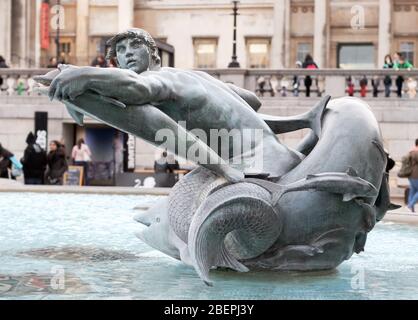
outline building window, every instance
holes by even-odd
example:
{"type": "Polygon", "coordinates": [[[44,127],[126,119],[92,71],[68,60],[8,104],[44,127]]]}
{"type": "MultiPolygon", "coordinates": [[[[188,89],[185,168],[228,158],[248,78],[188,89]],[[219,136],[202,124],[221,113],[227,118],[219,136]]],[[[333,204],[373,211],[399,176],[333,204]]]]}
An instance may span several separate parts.
{"type": "Polygon", "coordinates": [[[270,64],[270,39],[264,38],[260,38],[256,39],[247,39],[247,52],[248,60],[247,58],[248,64],[247,62],[249,68],[269,68],[270,64]]]}
{"type": "Polygon", "coordinates": [[[216,68],[217,46],[217,38],[196,38],[193,40],[194,46],[194,68],[216,68]]]}
{"type": "Polygon", "coordinates": [[[375,49],[373,44],[361,43],[357,43],[353,44],[338,44],[338,67],[342,69],[373,69],[376,67],[375,62],[375,49]]]}
{"type": "Polygon", "coordinates": [[[312,47],[311,43],[298,43],[297,46],[297,51],[296,60],[301,62],[303,63],[307,55],[310,54],[312,55],[312,47]]]}
{"type": "Polygon", "coordinates": [[[404,57],[404,59],[414,64],[414,43],[412,42],[401,42],[400,45],[400,51],[404,57]]]}

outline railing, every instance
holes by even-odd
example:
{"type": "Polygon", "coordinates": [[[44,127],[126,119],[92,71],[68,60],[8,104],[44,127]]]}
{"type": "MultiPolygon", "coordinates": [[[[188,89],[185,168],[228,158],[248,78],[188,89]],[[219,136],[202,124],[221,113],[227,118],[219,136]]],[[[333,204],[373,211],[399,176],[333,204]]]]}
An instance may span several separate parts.
{"type": "MultiPolygon", "coordinates": [[[[200,69],[223,81],[233,83],[254,92],[261,97],[286,96],[320,96],[326,93],[335,96],[351,95],[372,97],[396,97],[399,93],[410,98],[416,98],[418,70],[395,70],[391,69],[379,70],[353,70],[331,69],[310,70],[304,69],[282,69],[278,70],[266,69],[200,69]],[[402,92],[398,92],[398,86],[402,88],[402,92]],[[404,81],[400,82],[401,76],[404,81]]],[[[34,90],[37,83],[33,80],[33,76],[47,73],[51,69],[0,69],[0,95],[30,96],[39,94],[34,90]]]]}
{"type": "Polygon", "coordinates": [[[402,95],[412,98],[416,97],[418,70],[395,70],[391,69],[379,70],[354,70],[332,69],[309,70],[305,69],[282,69],[278,70],[264,69],[200,69],[225,82],[230,82],[254,92],[261,96],[305,96],[309,94],[311,96],[320,96],[326,93],[336,96],[350,95],[376,97],[397,96],[398,86],[398,82],[401,87],[402,95]],[[308,76],[310,78],[306,83],[305,81],[308,76]],[[400,83],[400,76],[404,81],[400,83]],[[311,86],[307,86],[310,82],[311,86]]]}
{"type": "Polygon", "coordinates": [[[35,76],[45,74],[52,69],[0,69],[0,96],[29,96],[38,95],[40,94],[33,89],[38,85],[33,78],[35,76]]]}

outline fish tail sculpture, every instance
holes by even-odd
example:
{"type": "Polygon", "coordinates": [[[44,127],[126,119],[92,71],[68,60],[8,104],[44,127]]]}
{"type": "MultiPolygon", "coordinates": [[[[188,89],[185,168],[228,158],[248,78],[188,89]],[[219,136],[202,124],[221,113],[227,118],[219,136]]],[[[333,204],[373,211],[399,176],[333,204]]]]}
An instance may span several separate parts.
{"type": "Polygon", "coordinates": [[[208,274],[211,267],[225,267],[242,272],[248,271],[247,267],[238,260],[256,257],[265,251],[276,241],[281,230],[282,221],[279,214],[272,205],[270,194],[263,188],[245,182],[227,186],[209,196],[205,202],[201,205],[193,217],[188,236],[188,245],[192,263],[198,274],[206,284],[211,285],[208,274]]]}

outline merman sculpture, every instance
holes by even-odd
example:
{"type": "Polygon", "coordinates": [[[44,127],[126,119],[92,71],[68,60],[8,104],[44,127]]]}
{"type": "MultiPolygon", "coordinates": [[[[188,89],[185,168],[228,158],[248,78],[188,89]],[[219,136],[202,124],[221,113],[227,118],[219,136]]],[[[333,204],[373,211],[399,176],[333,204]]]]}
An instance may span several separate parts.
{"type": "Polygon", "coordinates": [[[226,84],[202,72],[160,67],[160,62],[154,40],[145,30],[131,29],[117,35],[109,41],[110,49],[109,57],[117,58],[120,69],[103,69],[64,65],[44,76],[37,77],[37,81],[49,87],[46,91],[50,98],[62,101],[76,122],[81,125],[85,114],[123,131],[133,134],[155,145],[161,143],[157,137],[162,129],[173,131],[173,142],[165,146],[179,156],[198,163],[199,167],[183,178],[172,190],[169,197],[160,201],[155,207],[134,218],[143,225],[138,237],[151,246],[194,267],[206,284],[210,285],[209,272],[211,268],[225,267],[242,272],[255,269],[282,270],[321,270],[334,268],[351,256],[364,250],[367,234],[388,210],[396,208],[390,202],[388,180],[385,170],[387,160],[378,124],[367,104],[355,98],[341,98],[330,101],[330,97],[323,98],[309,113],[291,117],[274,117],[257,113],[261,103],[253,93],[230,84],[226,84]],[[280,143],[275,134],[293,131],[310,127],[311,132],[294,150],[280,143]],[[237,151],[233,139],[228,140],[226,148],[220,147],[211,134],[214,129],[223,130],[250,148],[237,151]],[[255,139],[243,133],[247,130],[261,132],[261,138],[255,139]],[[196,129],[210,139],[204,142],[196,133],[196,129]]]}

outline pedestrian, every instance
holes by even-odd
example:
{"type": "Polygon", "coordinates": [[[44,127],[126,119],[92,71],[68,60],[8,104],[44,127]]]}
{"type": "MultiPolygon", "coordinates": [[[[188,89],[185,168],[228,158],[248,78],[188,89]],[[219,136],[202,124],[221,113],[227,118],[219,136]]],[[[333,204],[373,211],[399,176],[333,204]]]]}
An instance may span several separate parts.
{"type": "MultiPolygon", "coordinates": [[[[393,68],[396,70],[400,70],[405,69],[410,70],[414,67],[413,66],[409,61],[405,60],[403,54],[399,52],[396,52],[393,57],[393,68]]],[[[397,95],[400,99],[402,96],[402,90],[404,81],[404,77],[402,76],[398,76],[396,80],[397,91],[397,95]]]]}
{"type": "Polygon", "coordinates": [[[72,157],[74,165],[83,167],[83,185],[88,185],[88,172],[89,164],[91,161],[91,157],[92,155],[90,149],[83,139],[82,138],[77,141],[77,144],[73,147],[72,152],[72,157]]]}
{"type": "MultiPolygon", "coordinates": [[[[384,79],[385,95],[386,98],[390,97],[392,83],[392,79],[391,76],[387,75],[384,79]]],[[[393,62],[390,54],[387,54],[385,57],[384,62],[383,69],[393,69],[393,62]]]]}
{"type": "MultiPolygon", "coordinates": [[[[318,67],[317,65],[310,54],[307,54],[305,58],[305,60],[302,67],[305,69],[312,69],[310,70],[318,69],[318,67]]],[[[312,84],[312,79],[310,75],[306,76],[304,82],[306,90],[306,97],[310,97],[311,86],[312,84]]]]}
{"type": "Polygon", "coordinates": [[[100,54],[92,61],[91,66],[94,67],[104,68],[108,67],[106,60],[104,56],[100,54]]]}
{"type": "Polygon", "coordinates": [[[367,77],[365,75],[360,79],[359,83],[360,87],[360,96],[364,98],[365,97],[366,97],[367,92],[367,88],[368,82],[367,77]]]}
{"type": "Polygon", "coordinates": [[[55,57],[51,57],[49,60],[49,65],[48,63],[47,68],[57,68],[58,64],[57,58],[55,57]]]}
{"type": "Polygon", "coordinates": [[[0,178],[4,178],[9,179],[10,177],[10,171],[12,167],[12,162],[11,164],[10,157],[14,155],[9,151],[6,149],[2,147],[1,142],[0,145],[0,178]]]}
{"type": "Polygon", "coordinates": [[[45,175],[45,183],[49,185],[63,185],[63,178],[64,174],[68,169],[68,165],[66,159],[65,152],[61,145],[58,141],[51,141],[49,145],[50,150],[47,156],[47,169],[45,175]]]}
{"type": "MultiPolygon", "coordinates": [[[[295,75],[293,78],[293,86],[292,84],[293,90],[293,94],[296,98],[297,97],[299,96],[300,84],[300,80],[298,75],[295,75]]],[[[296,63],[295,64],[297,69],[303,68],[302,67],[303,65],[301,61],[296,61],[296,63]]]]}
{"type": "Polygon", "coordinates": [[[16,180],[16,176],[17,177],[21,174],[22,164],[16,158],[13,153],[3,147],[0,142],[0,178],[3,178],[16,180]]]}
{"type": "Polygon", "coordinates": [[[354,96],[355,89],[354,82],[353,78],[350,75],[347,79],[347,92],[349,96],[354,96]]]}
{"type": "Polygon", "coordinates": [[[173,164],[173,158],[170,159],[166,151],[162,153],[160,158],[154,162],[155,179],[156,183],[156,187],[173,187],[175,183],[175,177],[174,170],[178,170],[178,163],[175,161],[173,164]]]}
{"type": "MultiPolygon", "coordinates": [[[[3,56],[0,55],[0,69],[9,68],[7,64],[6,63],[5,58],[4,60],[3,56]]],[[[3,80],[0,76],[0,88],[3,83],[3,80]]]]}
{"type": "Polygon", "coordinates": [[[409,178],[408,178],[410,186],[408,201],[408,208],[413,212],[415,212],[415,204],[418,203],[418,139],[416,139],[415,144],[415,148],[412,149],[409,154],[411,159],[412,172],[409,178]]]}
{"type": "Polygon", "coordinates": [[[26,140],[27,146],[24,152],[24,157],[20,160],[23,165],[24,181],[26,185],[40,185],[44,184],[44,177],[47,164],[47,156],[46,151],[41,148],[36,142],[36,138],[31,131],[28,135],[26,140]]]}

